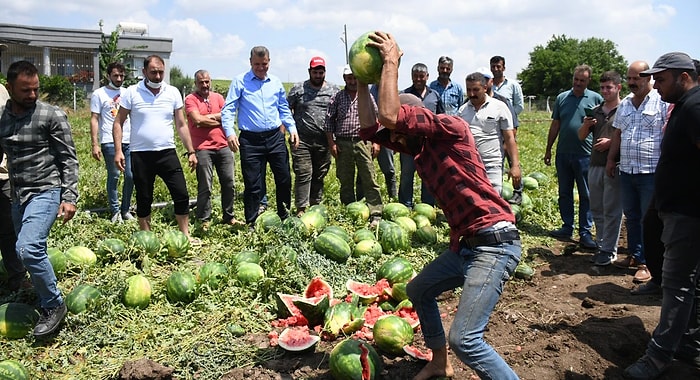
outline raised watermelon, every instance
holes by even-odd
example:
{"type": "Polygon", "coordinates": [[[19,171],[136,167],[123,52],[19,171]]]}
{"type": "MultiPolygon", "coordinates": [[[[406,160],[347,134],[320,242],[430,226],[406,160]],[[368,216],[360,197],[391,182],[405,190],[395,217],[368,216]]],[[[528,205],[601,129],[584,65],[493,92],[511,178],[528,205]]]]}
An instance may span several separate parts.
{"type": "Polygon", "coordinates": [[[156,234],[151,231],[139,230],[132,234],[129,240],[129,249],[132,255],[137,256],[142,255],[153,256],[159,253],[161,249],[161,244],[156,234]]]}
{"type": "Polygon", "coordinates": [[[413,216],[420,215],[425,216],[429,220],[431,224],[435,222],[437,217],[437,213],[434,206],[426,203],[418,203],[413,206],[413,216]]]}
{"type": "MultiPolygon", "coordinates": [[[[360,81],[364,83],[371,84],[378,83],[380,79],[383,65],[383,61],[378,49],[367,45],[372,40],[368,37],[372,32],[367,32],[360,36],[350,47],[348,56],[349,64],[355,77],[360,81]]],[[[400,49],[397,44],[396,49],[400,49]]]]}
{"type": "Polygon", "coordinates": [[[391,221],[395,221],[398,217],[402,216],[406,216],[406,217],[410,216],[411,212],[409,208],[405,205],[401,203],[395,202],[391,202],[383,206],[382,213],[382,218],[391,221]]]}
{"type": "Polygon", "coordinates": [[[67,267],[67,259],[64,253],[60,249],[53,247],[47,249],[47,254],[55,274],[57,277],[65,271],[67,267]]]}
{"type": "Polygon", "coordinates": [[[65,298],[65,303],[69,311],[74,314],[78,314],[93,307],[96,302],[100,299],[101,293],[99,289],[89,284],[80,284],[73,289],[65,298]]]}
{"type": "Polygon", "coordinates": [[[190,242],[188,236],[182,232],[178,230],[168,230],[163,233],[162,238],[163,245],[166,250],[169,257],[172,258],[180,258],[186,255],[190,248],[190,242]]]}
{"type": "Polygon", "coordinates": [[[282,225],[282,221],[277,212],[271,210],[267,210],[258,216],[255,222],[255,226],[258,231],[268,231],[274,228],[281,227],[282,225]]]}
{"type": "Polygon", "coordinates": [[[82,246],[74,246],[65,251],[65,255],[68,261],[74,264],[81,266],[90,266],[95,265],[97,261],[97,257],[93,251],[89,248],[82,246]]]}
{"type": "Polygon", "coordinates": [[[5,380],[29,380],[29,373],[27,369],[19,362],[11,359],[7,359],[0,361],[0,379],[5,380]]]}
{"type": "Polygon", "coordinates": [[[382,255],[383,251],[381,244],[377,241],[373,239],[363,240],[355,244],[353,248],[352,255],[354,257],[370,256],[371,257],[378,257],[382,255]]]}
{"type": "Polygon", "coordinates": [[[402,318],[395,315],[387,315],[379,318],[373,325],[372,330],[375,343],[381,350],[393,355],[402,355],[404,346],[412,344],[414,339],[414,333],[413,329],[407,321],[402,318]]]}
{"type": "Polygon", "coordinates": [[[371,345],[363,341],[355,340],[350,338],[344,340],[336,345],[331,352],[329,359],[330,372],[335,380],[373,380],[378,379],[382,370],[383,361],[371,345]]]}
{"type": "Polygon", "coordinates": [[[387,279],[390,285],[409,281],[414,276],[414,270],[410,262],[402,257],[396,256],[391,258],[382,264],[376,273],[376,280],[387,279]]]}
{"type": "Polygon", "coordinates": [[[323,232],[314,241],[314,247],[317,252],[336,262],[343,263],[347,261],[351,254],[351,249],[347,242],[344,239],[333,233],[327,233],[323,232]]]}
{"type": "Polygon", "coordinates": [[[205,285],[214,290],[218,288],[221,283],[225,282],[228,275],[228,268],[224,264],[216,262],[206,262],[200,269],[198,275],[198,283],[201,285],[205,285]]]}
{"type": "Polygon", "coordinates": [[[245,262],[238,265],[237,273],[236,275],[239,282],[245,285],[249,284],[256,283],[265,277],[265,273],[263,269],[260,265],[253,263],[249,263],[245,262]]]}
{"type": "Polygon", "coordinates": [[[353,223],[358,224],[363,224],[367,222],[370,216],[370,210],[368,206],[365,202],[359,201],[355,201],[357,202],[352,202],[346,205],[346,215],[353,223]]]}
{"type": "Polygon", "coordinates": [[[534,276],[535,272],[535,270],[527,264],[521,261],[516,268],[514,274],[515,277],[520,279],[529,280],[534,276]]]}
{"type": "Polygon", "coordinates": [[[152,289],[149,280],[144,275],[138,274],[130,277],[126,280],[126,287],[123,296],[123,302],[128,307],[145,309],[150,303],[152,289]]]}
{"type": "Polygon", "coordinates": [[[289,327],[282,331],[278,338],[278,343],[280,347],[287,351],[294,352],[298,352],[308,350],[315,346],[315,345],[321,338],[317,335],[312,335],[311,331],[308,327],[298,326],[296,327],[289,327]]]}
{"type": "Polygon", "coordinates": [[[127,248],[125,243],[121,239],[115,238],[106,238],[99,242],[96,249],[96,253],[99,258],[104,261],[108,261],[121,260],[125,258],[124,256],[127,248]]]}
{"type": "Polygon", "coordinates": [[[169,300],[174,303],[191,303],[196,297],[196,278],[192,273],[184,271],[177,271],[172,273],[171,273],[166,281],[166,293],[169,300]]]}
{"type": "Polygon", "coordinates": [[[22,303],[17,303],[11,302],[0,305],[0,336],[10,339],[16,339],[24,337],[32,330],[39,317],[39,314],[35,308],[29,305],[22,303]]]}

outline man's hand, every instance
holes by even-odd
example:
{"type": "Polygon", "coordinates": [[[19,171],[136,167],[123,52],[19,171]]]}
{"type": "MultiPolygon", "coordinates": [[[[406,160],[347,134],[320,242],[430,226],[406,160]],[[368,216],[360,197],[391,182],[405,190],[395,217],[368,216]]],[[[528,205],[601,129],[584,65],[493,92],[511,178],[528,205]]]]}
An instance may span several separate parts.
{"type": "Polygon", "coordinates": [[[375,160],[377,158],[380,152],[381,148],[380,144],[376,143],[372,143],[372,148],[371,146],[372,156],[375,160]]]}
{"type": "Polygon", "coordinates": [[[95,160],[100,161],[101,159],[102,154],[101,153],[101,149],[99,145],[93,145],[91,154],[92,156],[95,160]]]}
{"type": "Polygon", "coordinates": [[[123,172],[125,171],[125,157],[123,153],[124,152],[115,152],[115,155],[114,160],[115,164],[120,171],[123,172]]]}
{"type": "Polygon", "coordinates": [[[329,150],[332,156],[337,159],[339,150],[336,143],[335,145],[334,141],[332,144],[329,144],[329,150]]]}
{"type": "Polygon", "coordinates": [[[191,171],[195,171],[198,162],[196,154],[189,154],[188,157],[188,164],[190,168],[191,171]]]}
{"type": "Polygon", "coordinates": [[[290,145],[293,150],[295,150],[298,148],[300,141],[299,137],[297,133],[290,133],[289,140],[290,145]]]}
{"type": "Polygon", "coordinates": [[[228,145],[230,150],[235,153],[236,152],[238,152],[240,145],[238,138],[236,134],[233,134],[227,138],[228,145]]]}
{"type": "Polygon", "coordinates": [[[75,205],[71,203],[63,202],[62,202],[59,207],[57,217],[61,219],[64,224],[74,217],[75,214],[77,209],[75,205]]]}
{"type": "Polygon", "coordinates": [[[611,139],[607,138],[600,138],[593,144],[593,149],[599,152],[603,152],[608,151],[611,143],[611,139]]]}
{"type": "Polygon", "coordinates": [[[617,164],[616,162],[611,160],[607,160],[606,165],[606,169],[605,167],[606,173],[609,177],[614,178],[617,170],[617,164]]]}
{"type": "Polygon", "coordinates": [[[511,179],[513,187],[516,189],[520,188],[521,184],[522,177],[521,173],[521,169],[519,165],[515,165],[515,166],[510,167],[508,172],[507,174],[509,179],[511,179]]]}
{"type": "Polygon", "coordinates": [[[545,151],[544,160],[543,158],[545,165],[550,166],[551,166],[551,150],[547,150],[545,151]]]}
{"type": "Polygon", "coordinates": [[[391,34],[379,31],[377,31],[369,34],[370,42],[367,43],[367,46],[376,47],[379,51],[380,55],[382,56],[383,62],[394,62],[398,64],[400,58],[404,53],[400,51],[396,42],[391,34]]]}

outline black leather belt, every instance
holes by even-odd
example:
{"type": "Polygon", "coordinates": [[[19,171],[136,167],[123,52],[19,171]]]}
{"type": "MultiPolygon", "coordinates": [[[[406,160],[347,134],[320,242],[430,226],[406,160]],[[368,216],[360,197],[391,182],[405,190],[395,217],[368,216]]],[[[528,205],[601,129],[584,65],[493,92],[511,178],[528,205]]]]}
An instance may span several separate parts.
{"type": "Polygon", "coordinates": [[[253,137],[263,138],[267,138],[281,132],[279,128],[278,127],[273,129],[260,132],[242,131],[241,130],[240,135],[244,136],[253,137]]]}
{"type": "Polygon", "coordinates": [[[460,242],[462,244],[469,249],[479,246],[483,246],[496,245],[502,243],[509,243],[515,240],[520,240],[518,229],[502,229],[500,230],[490,231],[484,232],[469,238],[463,237],[460,242]]]}

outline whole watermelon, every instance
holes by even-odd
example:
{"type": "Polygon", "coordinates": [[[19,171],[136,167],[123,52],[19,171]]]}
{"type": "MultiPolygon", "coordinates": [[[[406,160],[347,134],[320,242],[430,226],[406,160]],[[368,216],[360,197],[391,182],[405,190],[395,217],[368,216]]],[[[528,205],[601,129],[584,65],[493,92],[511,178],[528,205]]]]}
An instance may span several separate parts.
{"type": "Polygon", "coordinates": [[[236,254],[233,258],[234,267],[246,262],[252,263],[259,264],[260,260],[260,255],[256,251],[250,250],[243,250],[236,254]]]}
{"type": "Polygon", "coordinates": [[[355,257],[367,256],[374,257],[380,257],[383,251],[381,244],[377,241],[373,239],[368,239],[366,240],[362,240],[356,244],[353,248],[352,256],[355,257]]]}
{"type": "Polygon", "coordinates": [[[395,222],[407,232],[409,233],[409,236],[416,232],[417,228],[415,221],[411,218],[407,216],[401,216],[396,218],[395,222]]]}
{"type": "Polygon", "coordinates": [[[387,279],[390,285],[409,281],[414,276],[414,270],[410,262],[406,259],[402,257],[398,256],[391,258],[382,264],[376,273],[376,280],[387,279]]]}
{"type": "Polygon", "coordinates": [[[413,236],[421,243],[426,244],[433,245],[431,244],[436,244],[438,239],[436,230],[430,225],[427,225],[417,229],[413,236]]]}
{"type": "Polygon", "coordinates": [[[190,248],[190,242],[188,236],[182,232],[178,230],[169,230],[164,232],[162,237],[163,245],[167,251],[168,256],[171,258],[178,258],[182,257],[186,255],[190,248]]]}
{"type": "Polygon", "coordinates": [[[307,229],[306,231],[306,226],[302,220],[298,217],[294,216],[290,216],[282,222],[282,229],[286,235],[291,237],[294,236],[302,236],[306,235],[307,229]]]}
{"type": "Polygon", "coordinates": [[[78,314],[92,307],[101,296],[99,289],[89,284],[80,284],[73,289],[65,298],[65,303],[69,311],[74,314],[78,314]]]}
{"type": "MultiPolygon", "coordinates": [[[[369,37],[372,32],[367,32],[360,36],[351,46],[349,52],[349,64],[355,77],[361,82],[369,84],[378,83],[380,79],[383,65],[383,61],[378,49],[374,47],[367,46],[367,43],[372,41],[369,37]]],[[[397,45],[395,49],[400,49],[397,45]]]]}
{"type": "Polygon", "coordinates": [[[527,177],[522,177],[522,183],[523,187],[527,190],[535,190],[539,188],[539,184],[536,178],[525,176],[527,177]]]}
{"type": "Polygon", "coordinates": [[[74,264],[81,266],[90,266],[94,265],[97,261],[97,257],[93,251],[89,248],[82,246],[74,246],[65,251],[65,255],[68,261],[74,264]]]}
{"type": "Polygon", "coordinates": [[[64,253],[60,249],[53,247],[47,249],[47,254],[55,274],[57,276],[65,271],[67,267],[67,259],[64,253]]]}
{"type": "Polygon", "coordinates": [[[255,223],[256,230],[261,231],[268,231],[274,228],[281,227],[282,225],[282,221],[276,211],[268,210],[257,216],[255,223]]]}
{"type": "Polygon", "coordinates": [[[541,172],[532,172],[534,173],[530,173],[527,177],[531,177],[537,180],[539,186],[545,185],[548,181],[548,176],[545,174],[541,172]]]}
{"type": "Polygon", "coordinates": [[[239,264],[237,271],[237,279],[243,284],[248,284],[255,283],[263,279],[265,275],[264,271],[260,265],[253,263],[244,262],[244,263],[239,264]]]}
{"type": "Polygon", "coordinates": [[[0,336],[10,339],[16,339],[24,337],[32,330],[39,317],[39,314],[35,308],[29,305],[22,303],[6,303],[0,306],[0,336]]]}
{"type": "Polygon", "coordinates": [[[351,254],[351,248],[345,240],[334,233],[324,232],[319,235],[314,241],[314,247],[316,251],[334,261],[341,263],[347,261],[351,254]]]}
{"type": "Polygon", "coordinates": [[[331,373],[334,379],[339,380],[374,380],[379,378],[383,363],[381,358],[370,344],[365,342],[349,338],[337,344],[331,352],[329,359],[329,365],[331,373]]]}
{"type": "Polygon", "coordinates": [[[376,237],[374,232],[366,228],[361,228],[357,230],[356,230],[354,234],[353,235],[353,241],[356,243],[363,240],[376,240],[376,237]]]}
{"type": "Polygon", "coordinates": [[[379,241],[382,246],[384,253],[390,254],[405,251],[410,248],[410,238],[409,233],[397,224],[393,222],[384,221],[380,223],[379,236],[379,241]]]}
{"type": "Polygon", "coordinates": [[[405,319],[395,315],[387,315],[379,318],[375,323],[372,329],[374,341],[381,350],[394,355],[401,355],[404,353],[403,348],[406,345],[412,345],[414,338],[414,333],[413,329],[405,319]]]}
{"type": "Polygon", "coordinates": [[[437,217],[437,213],[434,206],[426,203],[418,203],[413,206],[413,211],[414,215],[422,215],[428,218],[431,223],[435,223],[437,217]]]}
{"type": "Polygon", "coordinates": [[[307,236],[308,235],[319,232],[326,226],[327,222],[327,218],[323,214],[320,208],[315,211],[309,210],[303,214],[300,218],[306,227],[307,236]]]}
{"type": "Polygon", "coordinates": [[[115,238],[106,238],[99,242],[96,249],[96,253],[99,258],[104,261],[120,260],[124,258],[124,255],[126,251],[126,244],[121,239],[115,238]]]}
{"type": "Polygon", "coordinates": [[[355,201],[357,202],[352,202],[346,205],[346,214],[350,220],[357,224],[361,224],[366,223],[370,216],[370,210],[368,206],[365,202],[359,201],[355,201]]]}
{"type": "Polygon", "coordinates": [[[323,233],[333,233],[337,235],[347,242],[349,244],[353,243],[353,239],[352,238],[345,229],[339,226],[334,225],[330,225],[325,228],[324,227],[323,233]]]}
{"type": "Polygon", "coordinates": [[[219,285],[224,282],[228,274],[228,268],[224,264],[216,262],[208,262],[200,268],[199,274],[198,281],[200,285],[206,285],[213,289],[218,289],[219,285]]]}
{"type": "Polygon", "coordinates": [[[150,303],[152,289],[149,280],[143,275],[138,274],[130,277],[126,280],[126,287],[123,296],[123,301],[125,305],[129,307],[145,309],[150,303]]]}
{"type": "Polygon", "coordinates": [[[157,254],[160,252],[161,246],[160,242],[156,234],[151,231],[140,230],[133,233],[130,238],[129,243],[130,251],[135,255],[145,255],[152,256],[157,254]]]}
{"type": "Polygon", "coordinates": [[[395,221],[399,217],[404,216],[408,217],[411,213],[410,209],[405,205],[401,203],[395,202],[391,202],[383,206],[382,213],[382,218],[389,221],[395,221]]]}
{"type": "Polygon", "coordinates": [[[192,273],[183,271],[178,271],[170,274],[166,282],[166,293],[169,300],[174,303],[191,303],[196,297],[196,281],[195,277],[192,273]]]}
{"type": "Polygon", "coordinates": [[[5,380],[29,380],[29,373],[25,367],[19,362],[15,360],[7,359],[0,362],[0,379],[5,380]]]}

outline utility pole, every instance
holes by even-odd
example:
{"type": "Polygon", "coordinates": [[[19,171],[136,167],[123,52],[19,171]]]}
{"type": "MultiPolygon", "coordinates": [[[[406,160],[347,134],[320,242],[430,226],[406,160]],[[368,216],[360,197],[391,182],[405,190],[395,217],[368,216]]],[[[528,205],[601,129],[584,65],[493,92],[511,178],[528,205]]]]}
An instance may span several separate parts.
{"type": "Polygon", "coordinates": [[[349,62],[348,50],[347,31],[347,26],[348,25],[344,24],[344,29],[343,33],[340,38],[343,42],[345,47],[345,52],[346,64],[350,63],[349,62]]]}

